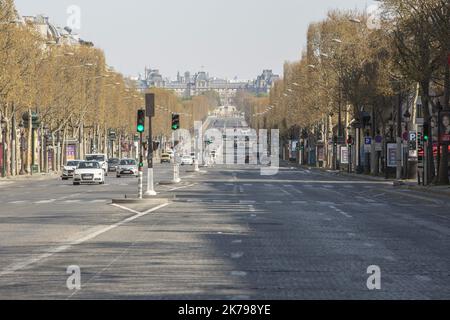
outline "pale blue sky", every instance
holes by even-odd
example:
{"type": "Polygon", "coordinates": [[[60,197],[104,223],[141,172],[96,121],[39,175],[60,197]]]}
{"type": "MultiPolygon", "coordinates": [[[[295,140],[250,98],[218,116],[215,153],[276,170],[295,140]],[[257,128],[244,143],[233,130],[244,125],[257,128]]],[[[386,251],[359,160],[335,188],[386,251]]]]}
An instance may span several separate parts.
{"type": "Polygon", "coordinates": [[[363,10],[368,6],[373,4],[373,0],[128,0],[124,1],[114,0],[14,0],[21,15],[46,14],[56,24],[65,26],[68,18],[67,9],[70,5],[78,5],[81,9],[81,30],[78,31],[85,40],[93,41],[96,46],[105,50],[108,63],[127,75],[137,75],[147,66],[161,70],[164,76],[175,77],[178,70],[196,72],[203,66],[213,76],[232,78],[236,76],[240,79],[252,79],[264,69],[272,69],[277,73],[282,73],[283,62],[297,60],[306,42],[306,32],[309,23],[324,18],[328,10],[333,8],[352,9],[358,8],[363,10]]]}

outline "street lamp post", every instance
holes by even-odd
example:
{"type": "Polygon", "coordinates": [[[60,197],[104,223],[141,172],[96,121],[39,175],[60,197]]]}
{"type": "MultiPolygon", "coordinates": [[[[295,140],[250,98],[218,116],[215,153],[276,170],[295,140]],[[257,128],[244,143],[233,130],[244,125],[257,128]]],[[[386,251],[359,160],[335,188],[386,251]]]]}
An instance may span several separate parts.
{"type": "Polygon", "coordinates": [[[401,127],[402,121],[402,93],[400,90],[398,95],[397,116],[397,135],[396,142],[397,146],[396,159],[396,179],[399,180],[402,178],[402,157],[403,159],[402,152],[402,125],[401,127]]]}
{"type": "Polygon", "coordinates": [[[405,121],[405,131],[408,137],[407,141],[406,139],[407,145],[406,149],[405,147],[404,157],[404,161],[405,165],[404,164],[405,169],[404,170],[405,174],[404,175],[406,179],[409,177],[409,167],[408,163],[409,153],[409,128],[408,124],[411,118],[411,114],[410,113],[407,109],[403,115],[403,117],[405,121]]]}

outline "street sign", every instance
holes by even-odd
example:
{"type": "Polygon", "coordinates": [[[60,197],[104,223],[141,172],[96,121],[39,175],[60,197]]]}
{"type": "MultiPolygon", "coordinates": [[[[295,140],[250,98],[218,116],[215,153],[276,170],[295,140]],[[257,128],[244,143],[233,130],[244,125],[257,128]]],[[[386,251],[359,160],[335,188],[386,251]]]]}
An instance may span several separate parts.
{"type": "Polygon", "coordinates": [[[391,143],[387,145],[387,166],[390,167],[396,167],[397,147],[398,146],[394,143],[391,143]]]}
{"type": "Polygon", "coordinates": [[[349,151],[348,147],[341,147],[341,155],[340,159],[341,164],[349,164],[349,154],[348,150],[349,151]]]}
{"type": "Polygon", "coordinates": [[[154,117],[155,115],[155,95],[153,94],[147,94],[145,95],[146,111],[146,116],[149,117],[154,117]]]}
{"type": "Polygon", "coordinates": [[[371,152],[372,138],[370,137],[365,137],[364,151],[365,153],[369,153],[371,152]]]}
{"type": "Polygon", "coordinates": [[[383,146],[382,143],[375,143],[375,151],[377,152],[381,152],[383,150],[383,146]]]}
{"type": "Polygon", "coordinates": [[[378,143],[382,143],[383,141],[383,137],[381,135],[377,135],[375,138],[375,142],[378,143]]]}

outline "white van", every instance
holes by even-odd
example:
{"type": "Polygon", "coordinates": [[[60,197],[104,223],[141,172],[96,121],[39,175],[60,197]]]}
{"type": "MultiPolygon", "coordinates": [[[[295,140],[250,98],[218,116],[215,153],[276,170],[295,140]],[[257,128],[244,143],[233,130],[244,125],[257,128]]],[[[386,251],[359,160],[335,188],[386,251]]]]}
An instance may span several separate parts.
{"type": "Polygon", "coordinates": [[[94,161],[99,162],[99,163],[101,167],[104,171],[106,177],[108,174],[108,158],[106,154],[88,154],[85,156],[85,160],[88,161],[94,161]]]}

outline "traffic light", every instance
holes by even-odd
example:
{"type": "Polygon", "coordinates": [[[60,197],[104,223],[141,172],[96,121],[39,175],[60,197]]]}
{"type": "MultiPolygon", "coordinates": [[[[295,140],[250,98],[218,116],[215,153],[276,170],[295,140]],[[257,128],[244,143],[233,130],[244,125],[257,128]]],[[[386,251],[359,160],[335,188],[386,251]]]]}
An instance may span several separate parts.
{"type": "Polygon", "coordinates": [[[428,123],[424,123],[423,126],[423,141],[427,142],[429,139],[429,125],[428,123]]]}
{"type": "Polygon", "coordinates": [[[338,143],[338,138],[339,137],[335,136],[333,138],[333,143],[336,147],[338,143]]]}
{"type": "Polygon", "coordinates": [[[144,132],[145,128],[145,110],[138,110],[137,117],[137,132],[142,133],[144,132]]]}
{"type": "Polygon", "coordinates": [[[172,126],[171,126],[174,131],[179,129],[180,127],[180,115],[178,114],[173,114],[172,117],[172,126]]]}

